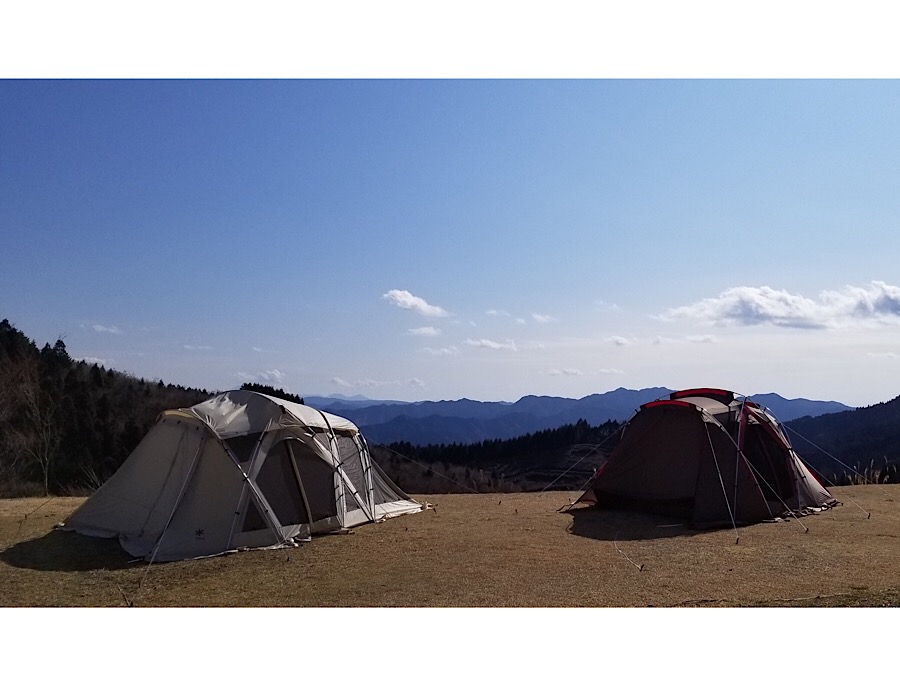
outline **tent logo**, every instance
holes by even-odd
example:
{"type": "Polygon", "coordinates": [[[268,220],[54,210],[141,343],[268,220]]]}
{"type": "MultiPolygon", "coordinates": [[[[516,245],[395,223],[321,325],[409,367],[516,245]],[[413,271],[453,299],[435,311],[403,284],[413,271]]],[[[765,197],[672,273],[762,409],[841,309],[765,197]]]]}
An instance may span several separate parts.
{"type": "Polygon", "coordinates": [[[205,534],[204,529],[200,528],[195,531],[195,539],[198,540],[204,540],[205,536],[205,534]]]}

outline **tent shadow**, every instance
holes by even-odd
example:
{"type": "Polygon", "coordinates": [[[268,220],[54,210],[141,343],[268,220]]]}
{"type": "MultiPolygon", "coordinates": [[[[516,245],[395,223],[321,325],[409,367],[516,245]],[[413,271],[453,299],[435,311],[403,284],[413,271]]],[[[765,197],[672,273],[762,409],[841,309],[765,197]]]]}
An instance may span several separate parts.
{"type": "Polygon", "coordinates": [[[677,518],[661,515],[588,506],[580,506],[567,510],[573,519],[568,531],[573,535],[606,541],[623,540],[642,540],[668,538],[682,536],[692,536],[702,532],[691,528],[684,518],[677,518]]]}
{"type": "Polygon", "coordinates": [[[123,569],[131,565],[133,559],[120,546],[116,538],[106,539],[90,537],[72,532],[54,530],[41,537],[18,543],[0,552],[0,559],[11,566],[42,571],[79,571],[123,569]]]}

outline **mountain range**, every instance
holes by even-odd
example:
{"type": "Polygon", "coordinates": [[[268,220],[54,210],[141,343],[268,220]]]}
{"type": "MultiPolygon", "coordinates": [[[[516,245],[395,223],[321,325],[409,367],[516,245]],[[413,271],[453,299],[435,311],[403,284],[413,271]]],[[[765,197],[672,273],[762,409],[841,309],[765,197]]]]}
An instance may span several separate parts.
{"type": "MultiPolygon", "coordinates": [[[[661,387],[636,390],[621,388],[601,394],[593,394],[579,399],[528,395],[515,402],[485,402],[468,399],[409,402],[328,396],[304,396],[307,404],[347,418],[353,421],[370,441],[383,444],[405,441],[414,445],[467,444],[488,440],[504,440],[577,422],[580,418],[594,426],[609,421],[625,421],[644,403],[667,396],[675,390],[661,387]]],[[[768,408],[783,422],[803,417],[846,411],[852,408],[839,402],[784,398],[774,392],[749,396],[753,401],[768,408]]]]}

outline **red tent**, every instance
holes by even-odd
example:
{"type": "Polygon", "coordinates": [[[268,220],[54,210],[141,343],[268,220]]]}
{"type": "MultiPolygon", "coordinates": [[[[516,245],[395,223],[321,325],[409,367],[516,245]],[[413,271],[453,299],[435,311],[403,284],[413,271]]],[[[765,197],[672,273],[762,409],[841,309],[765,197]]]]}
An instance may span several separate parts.
{"type": "Polygon", "coordinates": [[[752,523],[790,514],[799,515],[835,505],[836,501],[795,454],[786,435],[772,414],[748,399],[720,389],[692,389],[673,393],[667,398],[644,404],[625,426],[619,441],[606,463],[601,467],[578,502],[610,507],[669,514],[688,519],[692,526],[699,528],[752,523]]]}

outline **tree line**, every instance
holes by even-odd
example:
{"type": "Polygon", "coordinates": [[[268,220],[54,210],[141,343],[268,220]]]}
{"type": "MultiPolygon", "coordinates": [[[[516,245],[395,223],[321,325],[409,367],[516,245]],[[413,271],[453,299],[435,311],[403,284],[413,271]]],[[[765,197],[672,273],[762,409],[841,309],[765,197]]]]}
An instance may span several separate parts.
{"type": "Polygon", "coordinates": [[[375,453],[377,461],[388,466],[400,485],[410,491],[424,493],[456,492],[470,490],[480,492],[512,492],[542,490],[552,482],[555,489],[580,489],[611,450],[622,424],[613,420],[594,426],[581,418],[575,423],[531,433],[511,439],[492,439],[469,444],[458,443],[417,446],[408,442],[394,442],[375,453]]]}
{"type": "Polygon", "coordinates": [[[191,406],[211,396],[207,391],[159,382],[151,382],[92,363],[72,360],[62,338],[41,348],[5,319],[0,324],[0,480],[0,496],[22,496],[32,494],[83,494],[95,489],[114,473],[147,432],[162,410],[191,406]]]}
{"type": "MultiPolygon", "coordinates": [[[[5,318],[0,325],[0,498],[42,494],[86,494],[96,489],[117,470],[149,430],[163,410],[190,407],[214,395],[208,391],[143,379],[96,364],[70,358],[63,338],[40,348],[5,318]]],[[[510,491],[543,488],[546,477],[568,468],[571,448],[604,442],[616,425],[613,421],[595,428],[582,419],[575,423],[513,439],[418,447],[398,442],[389,447],[372,446],[373,455],[392,480],[409,492],[427,493],[457,491],[510,491]]],[[[303,398],[272,386],[247,382],[240,387],[301,403],[303,398]]]]}
{"type": "MultiPolygon", "coordinates": [[[[136,377],[93,363],[71,359],[62,338],[41,348],[5,319],[0,322],[0,498],[42,494],[86,494],[98,487],[118,469],[164,410],[189,407],[211,397],[211,392],[136,377]]],[[[595,427],[583,421],[506,440],[495,439],[468,444],[457,443],[419,446],[404,442],[372,447],[373,455],[391,479],[410,493],[431,493],[466,491],[489,492],[540,490],[552,482],[556,489],[580,489],[613,447],[620,424],[611,420],[595,427]]],[[[796,450],[828,484],[900,481],[900,396],[894,400],[858,410],[791,421],[789,431],[796,450]]],[[[301,403],[303,398],[267,385],[246,383],[241,387],[301,403]]]]}

